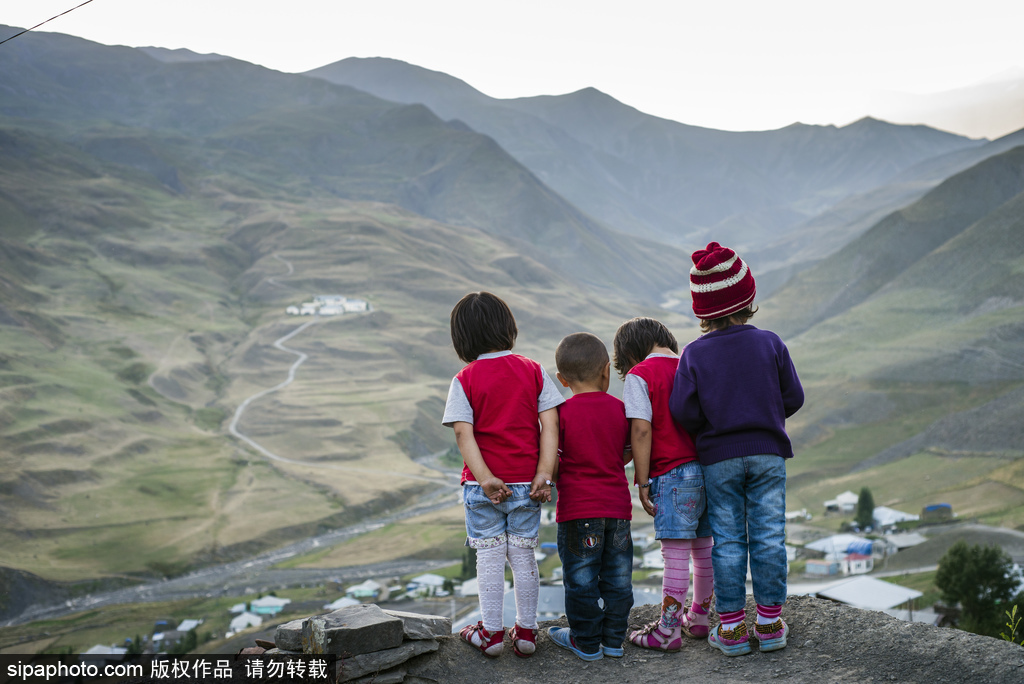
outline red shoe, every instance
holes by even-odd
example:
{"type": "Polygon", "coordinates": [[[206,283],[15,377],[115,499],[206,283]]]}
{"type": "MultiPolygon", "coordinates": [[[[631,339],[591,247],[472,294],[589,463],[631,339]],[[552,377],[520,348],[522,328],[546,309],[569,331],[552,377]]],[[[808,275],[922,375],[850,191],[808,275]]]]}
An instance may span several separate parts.
{"type": "Polygon", "coordinates": [[[527,629],[516,624],[510,632],[513,648],[515,655],[524,658],[532,656],[536,649],[536,645],[537,629],[527,629]]]}
{"type": "Polygon", "coordinates": [[[490,632],[483,627],[482,620],[475,625],[468,625],[460,631],[460,637],[465,641],[475,647],[479,648],[482,653],[489,657],[497,657],[502,653],[505,633],[504,629],[494,632],[490,632]]]}

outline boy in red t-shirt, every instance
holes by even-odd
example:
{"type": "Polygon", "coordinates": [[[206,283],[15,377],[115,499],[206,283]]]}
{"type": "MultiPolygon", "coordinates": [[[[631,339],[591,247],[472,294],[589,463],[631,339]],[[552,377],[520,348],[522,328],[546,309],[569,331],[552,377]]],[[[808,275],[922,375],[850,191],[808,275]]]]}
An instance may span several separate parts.
{"type": "Polygon", "coordinates": [[[563,564],[563,580],[568,628],[550,627],[547,632],[552,641],[588,662],[608,656],[621,657],[633,597],[631,580],[633,555],[630,528],[632,501],[623,465],[629,462],[629,426],[622,401],[608,394],[610,363],[606,347],[598,337],[588,333],[576,333],[563,338],[556,350],[557,379],[574,395],[559,407],[559,451],[556,512],[559,554],[563,564]]]}

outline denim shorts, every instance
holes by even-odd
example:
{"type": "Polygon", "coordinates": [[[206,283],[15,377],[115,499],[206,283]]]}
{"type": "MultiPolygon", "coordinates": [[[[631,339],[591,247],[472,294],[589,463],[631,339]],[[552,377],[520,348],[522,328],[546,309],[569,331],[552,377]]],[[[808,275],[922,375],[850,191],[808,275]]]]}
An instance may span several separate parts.
{"type": "Polygon", "coordinates": [[[712,536],[708,517],[703,473],[699,461],[692,461],[681,465],[661,475],[651,479],[652,483],[650,497],[655,509],[654,523],[656,539],[689,539],[712,536]]]}
{"type": "Polygon", "coordinates": [[[505,542],[522,548],[536,548],[539,536],[541,504],[529,498],[530,485],[507,485],[512,492],[512,496],[500,504],[494,505],[484,493],[481,485],[463,485],[463,496],[466,514],[467,541],[466,545],[475,548],[490,548],[505,542]]]}

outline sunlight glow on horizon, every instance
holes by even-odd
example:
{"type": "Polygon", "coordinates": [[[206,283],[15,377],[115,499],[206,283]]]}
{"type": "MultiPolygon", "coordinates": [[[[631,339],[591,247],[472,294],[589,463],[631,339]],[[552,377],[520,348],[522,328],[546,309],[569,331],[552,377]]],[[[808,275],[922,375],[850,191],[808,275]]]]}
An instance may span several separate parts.
{"type": "MultiPolygon", "coordinates": [[[[283,71],[301,72],[353,56],[394,58],[459,78],[492,97],[505,98],[566,93],[592,86],[646,113],[691,124],[729,130],[762,130],[797,123],[844,125],[868,115],[886,118],[871,110],[891,94],[938,93],[977,84],[1005,72],[1024,68],[1024,42],[1018,36],[1024,21],[1024,4],[1013,0],[980,0],[970,3],[937,3],[918,0],[822,3],[817,0],[783,0],[775,3],[735,0],[716,3],[639,0],[629,5],[604,1],[563,0],[555,4],[533,0],[485,4],[468,0],[380,0],[370,3],[293,0],[285,6],[263,0],[178,1],[174,3],[98,0],[38,30],[76,35],[102,43],[188,49],[201,53],[218,53],[283,71]]],[[[76,0],[7,0],[0,9],[0,23],[28,27],[70,8],[76,0]]]]}

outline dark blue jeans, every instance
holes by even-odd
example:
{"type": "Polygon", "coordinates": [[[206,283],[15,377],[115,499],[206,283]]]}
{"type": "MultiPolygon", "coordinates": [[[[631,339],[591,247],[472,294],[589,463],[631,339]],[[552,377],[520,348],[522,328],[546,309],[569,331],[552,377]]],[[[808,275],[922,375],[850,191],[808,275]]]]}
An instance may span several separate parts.
{"type": "Polygon", "coordinates": [[[572,636],[578,648],[586,653],[596,653],[603,645],[619,648],[625,639],[630,610],[633,606],[632,575],[633,551],[629,521],[609,517],[575,520],[558,524],[558,551],[563,564],[563,582],[565,593],[565,608],[572,636]],[[599,604],[599,599],[603,601],[603,609],[599,604]]]}

